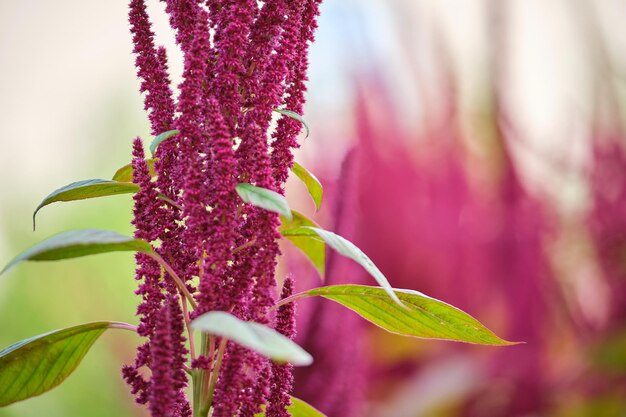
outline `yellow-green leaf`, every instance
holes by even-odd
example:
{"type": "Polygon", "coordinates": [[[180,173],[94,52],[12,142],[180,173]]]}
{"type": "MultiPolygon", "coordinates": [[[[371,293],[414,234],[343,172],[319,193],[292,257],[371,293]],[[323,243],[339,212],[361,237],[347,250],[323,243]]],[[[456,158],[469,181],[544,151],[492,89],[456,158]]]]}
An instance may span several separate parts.
{"type": "Polygon", "coordinates": [[[384,288],[359,285],[336,285],[316,288],[300,293],[279,302],[281,304],[303,298],[315,296],[320,296],[334,301],[354,311],[364,318],[389,332],[405,336],[421,338],[446,340],[488,345],[512,345],[517,343],[501,339],[477,320],[459,309],[446,303],[427,296],[417,291],[404,289],[394,289],[393,291],[402,302],[403,307],[391,300],[384,288]]]}
{"type": "MultiPolygon", "coordinates": [[[[117,170],[111,180],[122,182],[132,182],[133,170],[132,164],[127,164],[117,170]]],[[[155,171],[154,166],[156,159],[152,158],[145,160],[148,166],[150,175],[153,177],[157,175],[155,171]]]]}
{"type": "Polygon", "coordinates": [[[101,179],[90,179],[71,183],[54,191],[50,194],[38,205],[33,214],[33,230],[35,227],[35,219],[38,212],[43,207],[55,202],[66,202],[94,198],[109,196],[114,195],[132,193],[139,191],[139,186],[131,183],[101,179]]]}
{"type": "Polygon", "coordinates": [[[307,229],[316,234],[327,243],[326,244],[342,255],[356,262],[366,270],[398,305],[402,306],[402,303],[395,293],[392,287],[385,276],[373,262],[369,257],[350,241],[334,233],[317,227],[303,226],[302,229],[307,229]]]}
{"type": "MultiPolygon", "coordinates": [[[[291,397],[291,404],[287,408],[288,413],[292,417],[326,417],[325,415],[315,408],[302,400],[298,399],[294,397],[291,397]]],[[[255,417],[265,417],[265,410],[260,413],[256,413],[255,417]]]]}
{"type": "Polygon", "coordinates": [[[104,331],[110,328],[133,329],[131,325],[106,321],[90,323],[50,332],[13,344],[0,352],[0,407],[19,401],[42,394],[61,384],[78,366],[91,347],[104,331]]]}
{"type": "Polygon", "coordinates": [[[29,248],[14,258],[0,273],[1,274],[11,269],[18,264],[25,261],[50,261],[80,257],[95,254],[119,251],[134,251],[146,253],[152,253],[152,246],[143,240],[130,237],[111,231],[92,229],[84,229],[65,232],[53,236],[29,248]]]}
{"type": "Polygon", "coordinates": [[[323,195],[323,188],[321,183],[314,174],[307,170],[298,163],[296,161],[293,166],[292,171],[305,185],[310,195],[314,202],[317,210],[319,210],[321,206],[323,195]]]}
{"type": "Polygon", "coordinates": [[[283,236],[295,245],[312,263],[323,279],[325,274],[325,250],[326,246],[323,240],[316,234],[308,229],[302,229],[303,226],[319,227],[317,224],[299,212],[292,210],[292,220],[290,221],[281,215],[281,226],[279,230],[283,236]]]}

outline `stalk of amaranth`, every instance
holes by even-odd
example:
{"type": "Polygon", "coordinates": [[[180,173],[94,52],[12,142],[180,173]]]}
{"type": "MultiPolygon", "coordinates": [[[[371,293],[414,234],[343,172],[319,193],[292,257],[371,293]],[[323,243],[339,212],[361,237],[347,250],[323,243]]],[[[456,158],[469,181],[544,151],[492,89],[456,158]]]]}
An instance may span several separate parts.
{"type": "MultiPolygon", "coordinates": [[[[133,146],[133,181],[142,188],[134,197],[135,236],[153,243],[159,256],[172,267],[164,272],[154,259],[142,254],[136,255],[140,321],[139,334],[147,339],[138,349],[135,363],[124,367],[123,374],[138,402],[147,405],[153,416],[205,416],[210,412],[213,417],[252,416],[264,407],[268,417],[286,416],[292,378],[290,365],[278,365],[238,345],[204,335],[201,341],[189,340],[189,321],[203,313],[218,310],[230,312],[239,318],[263,323],[292,338],[294,331],[294,308],[281,308],[275,313],[269,312],[278,295],[275,273],[278,252],[277,238],[278,215],[241,202],[234,188],[240,182],[281,192],[293,161],[292,149],[298,146],[296,137],[301,127],[297,121],[282,116],[272,134],[269,129],[274,108],[285,108],[301,114],[304,102],[308,46],[313,40],[320,0],[170,0],[162,1],[184,58],[183,80],[176,99],[170,83],[165,48],[156,46],[144,0],[131,0],[129,16],[137,68],[153,135],[176,129],[179,133],[160,144],[155,153],[156,180],[152,178],[139,138],[133,146]],[[193,375],[193,404],[186,398],[187,372],[193,375]],[[173,275],[186,286],[186,292],[174,284],[173,275]]],[[[283,297],[291,294],[293,283],[289,278],[283,287],[283,297]]]]}

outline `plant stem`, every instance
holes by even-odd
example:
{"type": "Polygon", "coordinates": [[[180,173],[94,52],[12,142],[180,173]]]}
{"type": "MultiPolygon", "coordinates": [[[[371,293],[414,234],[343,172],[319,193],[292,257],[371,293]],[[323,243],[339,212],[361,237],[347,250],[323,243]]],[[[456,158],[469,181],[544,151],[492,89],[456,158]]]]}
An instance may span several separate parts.
{"type": "Polygon", "coordinates": [[[109,324],[109,328],[113,328],[127,330],[131,331],[136,333],[137,330],[137,326],[126,323],[120,322],[113,322],[109,324]]]}
{"type": "Polygon", "coordinates": [[[256,239],[251,239],[253,240],[249,241],[234,249],[232,253],[233,255],[241,251],[242,250],[252,246],[255,244],[256,244],[256,239]]]}
{"type": "Polygon", "coordinates": [[[201,417],[201,396],[200,394],[201,390],[201,386],[200,382],[203,378],[203,373],[207,370],[201,369],[197,369],[192,371],[193,372],[192,376],[193,394],[193,405],[192,409],[193,413],[193,417],[201,417]]]}
{"type": "Polygon", "coordinates": [[[305,292],[298,293],[282,299],[277,302],[272,306],[269,309],[269,311],[276,309],[281,306],[298,300],[303,298],[312,297],[312,295],[309,295],[306,290],[305,292]]]}
{"type": "Polygon", "coordinates": [[[205,404],[202,410],[202,416],[207,416],[210,409],[212,405],[214,393],[218,378],[222,362],[225,352],[228,341],[226,338],[222,338],[217,353],[216,358],[211,375],[208,387],[208,396],[205,404]]]}
{"type": "Polygon", "coordinates": [[[146,254],[157,261],[161,265],[174,281],[177,286],[183,295],[186,297],[193,309],[197,308],[197,304],[193,296],[189,291],[184,283],[181,279],[171,267],[158,253],[153,251],[146,254]]]}
{"type": "Polygon", "coordinates": [[[162,200],[181,211],[183,211],[183,207],[176,203],[175,201],[168,197],[162,194],[160,194],[159,193],[158,198],[162,200]]]}
{"type": "MultiPolygon", "coordinates": [[[[193,417],[203,417],[202,411],[203,397],[204,397],[203,392],[204,391],[203,387],[207,372],[210,370],[201,368],[196,370],[193,380],[193,417]]],[[[200,355],[206,356],[208,352],[207,341],[205,334],[201,334],[201,338],[200,355]]]]}
{"type": "Polygon", "coordinates": [[[193,332],[191,328],[191,322],[187,306],[187,301],[184,297],[181,301],[182,303],[183,314],[186,328],[187,330],[190,349],[190,354],[192,360],[196,358],[195,349],[195,343],[194,336],[193,332]]]}

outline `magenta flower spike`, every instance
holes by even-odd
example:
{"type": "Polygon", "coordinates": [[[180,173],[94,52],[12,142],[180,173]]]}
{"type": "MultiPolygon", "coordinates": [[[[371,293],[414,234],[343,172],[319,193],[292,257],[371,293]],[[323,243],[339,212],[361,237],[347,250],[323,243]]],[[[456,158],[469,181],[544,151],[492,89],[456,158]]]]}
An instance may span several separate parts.
{"type": "MultiPolygon", "coordinates": [[[[280,191],[294,160],[290,150],[298,146],[296,138],[299,128],[297,122],[283,119],[274,135],[269,131],[274,108],[303,111],[308,45],[312,38],[320,0],[229,1],[163,0],[164,6],[184,59],[183,78],[176,96],[170,88],[166,49],[154,45],[154,38],[144,0],[131,0],[129,14],[140,87],[154,136],[173,129],[178,132],[157,146],[155,153],[156,180],[151,177],[140,140],[135,141],[133,151],[134,182],[141,188],[135,196],[134,221],[137,237],[153,243],[157,256],[137,255],[137,278],[140,282],[137,292],[140,297],[138,333],[147,339],[138,349],[136,360],[122,372],[138,402],[147,405],[153,416],[189,416],[192,409],[183,392],[188,383],[184,370],[189,356],[192,379],[205,381],[194,385],[193,415],[205,415],[210,411],[214,417],[254,416],[264,403],[272,416],[284,416],[292,384],[292,368],[288,365],[272,365],[269,359],[231,342],[219,349],[219,339],[204,336],[200,347],[190,340],[190,353],[185,347],[185,327],[197,316],[214,310],[228,311],[240,318],[270,325],[276,320],[276,330],[293,338],[293,305],[282,306],[275,319],[269,308],[275,304],[279,220],[277,214],[243,203],[234,189],[241,182],[280,191]]],[[[286,281],[283,295],[294,291],[291,277],[286,281]]]]}
{"type": "MultiPolygon", "coordinates": [[[[286,407],[291,404],[291,395],[293,388],[293,366],[289,364],[272,364],[272,379],[270,385],[269,399],[266,413],[267,417],[288,417],[291,415],[286,411],[286,407]]],[[[278,308],[276,319],[276,330],[289,338],[293,339],[296,333],[295,324],[295,304],[289,303],[278,308]]],[[[288,276],[284,282],[281,295],[281,299],[285,299],[294,293],[294,282],[292,277],[288,276]]]]}

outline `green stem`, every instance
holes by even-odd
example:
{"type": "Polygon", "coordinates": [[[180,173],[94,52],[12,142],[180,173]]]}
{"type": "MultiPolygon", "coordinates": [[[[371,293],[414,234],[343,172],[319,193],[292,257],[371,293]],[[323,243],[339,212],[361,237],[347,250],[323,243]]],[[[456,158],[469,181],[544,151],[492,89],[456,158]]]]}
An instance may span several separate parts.
{"type": "Polygon", "coordinates": [[[234,249],[232,253],[233,255],[243,250],[256,244],[256,239],[252,239],[254,240],[249,241],[238,247],[234,249]]]}
{"type": "Polygon", "coordinates": [[[313,297],[313,295],[308,294],[307,291],[303,291],[305,292],[298,293],[282,299],[277,302],[272,306],[269,309],[269,311],[272,311],[282,306],[283,305],[296,301],[300,299],[309,297],[313,297]]]}
{"type": "Polygon", "coordinates": [[[192,360],[196,359],[195,344],[194,336],[193,331],[191,327],[191,322],[188,311],[186,299],[182,299],[181,302],[183,311],[183,315],[188,335],[188,339],[190,348],[190,354],[192,360]]]}
{"type": "Polygon", "coordinates": [[[201,394],[200,396],[201,386],[200,382],[203,378],[203,372],[206,370],[201,369],[193,370],[192,378],[193,392],[193,408],[192,406],[193,413],[193,417],[201,417],[201,394]]]}
{"type": "MultiPolygon", "coordinates": [[[[202,411],[203,395],[203,383],[205,379],[205,376],[208,371],[207,369],[197,369],[194,371],[194,375],[192,379],[193,387],[193,417],[203,417],[202,411]]],[[[208,351],[207,340],[203,333],[201,336],[201,342],[200,355],[207,355],[208,351]]]]}
{"type": "Polygon", "coordinates": [[[209,412],[212,405],[214,393],[218,378],[222,362],[228,341],[226,338],[222,338],[217,352],[216,359],[211,376],[208,387],[208,395],[207,400],[202,410],[202,416],[207,416],[209,412]]]}
{"type": "Polygon", "coordinates": [[[113,322],[109,324],[109,328],[113,328],[127,330],[137,333],[137,326],[126,323],[120,322],[113,322]]]}
{"type": "Polygon", "coordinates": [[[193,309],[197,309],[197,304],[193,296],[189,291],[184,283],[181,279],[171,267],[158,253],[154,252],[145,253],[155,260],[161,265],[174,281],[177,286],[183,295],[186,297],[193,309]]]}

